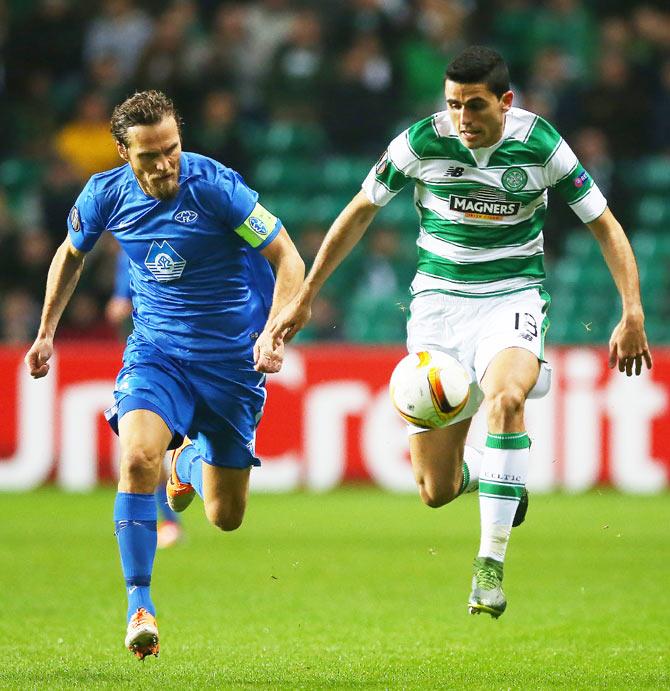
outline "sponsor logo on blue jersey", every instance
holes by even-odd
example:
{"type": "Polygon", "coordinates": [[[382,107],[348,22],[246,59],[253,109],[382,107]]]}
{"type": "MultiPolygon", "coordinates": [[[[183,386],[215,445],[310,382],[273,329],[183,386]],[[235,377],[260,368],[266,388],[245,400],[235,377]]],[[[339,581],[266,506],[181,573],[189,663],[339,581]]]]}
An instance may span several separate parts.
{"type": "Polygon", "coordinates": [[[156,279],[158,282],[168,282],[180,278],[183,272],[186,262],[172,246],[166,240],[159,243],[153,241],[145,260],[145,265],[156,279]]]}
{"type": "Polygon", "coordinates": [[[189,224],[194,222],[198,217],[197,212],[190,210],[182,210],[175,214],[174,219],[175,220],[181,223],[189,224]]]}
{"type": "Polygon", "coordinates": [[[253,216],[249,217],[249,225],[257,234],[261,235],[265,235],[269,232],[266,226],[260,218],[253,216]]]}

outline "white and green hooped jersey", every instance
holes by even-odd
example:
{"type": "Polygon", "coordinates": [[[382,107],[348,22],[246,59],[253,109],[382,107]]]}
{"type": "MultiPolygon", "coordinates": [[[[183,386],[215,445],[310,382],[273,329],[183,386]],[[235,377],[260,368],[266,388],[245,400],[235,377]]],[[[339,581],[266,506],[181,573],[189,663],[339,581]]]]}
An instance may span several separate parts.
{"type": "Polygon", "coordinates": [[[417,273],[410,288],[414,295],[429,290],[467,296],[488,296],[514,292],[541,285],[544,278],[542,229],[547,205],[547,188],[555,188],[584,223],[594,220],[606,209],[606,200],[567,144],[553,127],[538,115],[513,107],[507,114],[502,139],[491,147],[471,150],[464,146],[453,129],[447,110],[437,113],[416,123],[393,140],[363,183],[363,191],[374,204],[383,206],[411,181],[415,183],[414,201],[420,220],[417,273]]]}

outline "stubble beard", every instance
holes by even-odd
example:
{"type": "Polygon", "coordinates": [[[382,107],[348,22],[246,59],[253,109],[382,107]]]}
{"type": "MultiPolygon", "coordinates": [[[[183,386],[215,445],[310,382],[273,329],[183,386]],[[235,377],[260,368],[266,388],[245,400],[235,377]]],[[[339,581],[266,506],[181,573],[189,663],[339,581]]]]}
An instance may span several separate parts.
{"type": "Polygon", "coordinates": [[[178,180],[169,179],[169,180],[160,181],[152,184],[150,191],[151,196],[163,201],[172,199],[176,197],[180,189],[178,180]]]}

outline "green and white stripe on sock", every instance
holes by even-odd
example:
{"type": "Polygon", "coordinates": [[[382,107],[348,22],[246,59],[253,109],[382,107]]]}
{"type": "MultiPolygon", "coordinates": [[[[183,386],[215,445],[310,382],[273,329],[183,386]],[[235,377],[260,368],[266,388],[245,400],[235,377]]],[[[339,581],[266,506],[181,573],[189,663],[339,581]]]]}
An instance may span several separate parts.
{"type": "Polygon", "coordinates": [[[487,435],[486,448],[504,449],[509,450],[530,448],[531,441],[526,432],[521,432],[517,433],[490,433],[487,435]]]}
{"type": "Polygon", "coordinates": [[[516,509],[522,495],[528,471],[530,440],[526,432],[518,433],[489,433],[483,457],[479,485],[479,492],[481,527],[480,557],[489,557],[503,562],[516,509]]]}
{"type": "Polygon", "coordinates": [[[466,445],[464,449],[463,470],[463,476],[458,496],[462,494],[472,493],[478,489],[480,476],[481,464],[483,455],[481,451],[471,446],[466,445]]]}
{"type": "Polygon", "coordinates": [[[496,481],[480,480],[479,487],[480,496],[484,496],[504,500],[510,500],[516,502],[520,501],[523,492],[524,484],[511,483],[507,483],[496,481]]]}

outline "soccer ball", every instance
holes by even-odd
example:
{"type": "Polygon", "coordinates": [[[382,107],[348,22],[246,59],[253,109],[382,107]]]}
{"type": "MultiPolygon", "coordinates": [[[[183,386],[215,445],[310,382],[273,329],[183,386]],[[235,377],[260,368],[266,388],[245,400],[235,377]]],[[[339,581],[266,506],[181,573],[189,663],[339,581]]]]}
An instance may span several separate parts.
{"type": "Polygon", "coordinates": [[[396,366],[391,376],[389,388],[392,404],[399,414],[407,421],[416,426],[427,429],[431,429],[444,427],[463,410],[469,398],[470,377],[464,368],[456,359],[441,351],[431,350],[408,354],[396,366]]]}

